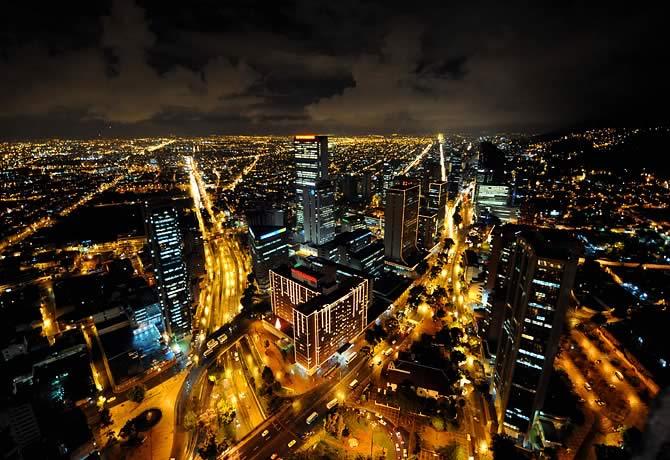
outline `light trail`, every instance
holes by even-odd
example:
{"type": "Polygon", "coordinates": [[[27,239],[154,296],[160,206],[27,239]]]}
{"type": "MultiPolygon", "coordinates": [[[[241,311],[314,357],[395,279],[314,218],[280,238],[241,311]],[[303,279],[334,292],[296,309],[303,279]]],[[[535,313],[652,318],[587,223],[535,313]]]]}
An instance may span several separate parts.
{"type": "Polygon", "coordinates": [[[413,168],[425,157],[432,147],[433,146],[433,142],[431,141],[417,157],[403,170],[401,174],[404,175],[406,174],[413,168]]]}
{"type": "Polygon", "coordinates": [[[446,166],[444,154],[444,136],[441,134],[438,135],[438,140],[440,156],[441,178],[442,182],[447,181],[446,166]]]}

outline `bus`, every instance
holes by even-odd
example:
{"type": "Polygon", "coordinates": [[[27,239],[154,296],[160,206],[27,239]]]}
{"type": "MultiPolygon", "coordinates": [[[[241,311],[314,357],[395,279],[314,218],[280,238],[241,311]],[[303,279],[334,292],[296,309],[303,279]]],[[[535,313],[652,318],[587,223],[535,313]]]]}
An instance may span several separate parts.
{"type": "Polygon", "coordinates": [[[213,348],[208,348],[203,354],[205,358],[209,357],[213,352],[214,354],[215,349],[213,348]]]}
{"type": "Polygon", "coordinates": [[[318,416],[318,414],[317,412],[313,412],[309,417],[307,417],[306,421],[308,425],[312,423],[318,416]]]}
{"type": "Polygon", "coordinates": [[[348,365],[355,359],[357,355],[354,353],[350,354],[352,355],[347,356],[345,360],[346,364],[347,365],[348,365]]]}
{"type": "Polygon", "coordinates": [[[337,398],[334,398],[334,399],[328,402],[326,406],[328,410],[329,410],[336,406],[338,403],[339,402],[337,398]]]}
{"type": "Polygon", "coordinates": [[[358,380],[354,379],[349,385],[350,389],[354,389],[358,384],[359,383],[358,380]]]}

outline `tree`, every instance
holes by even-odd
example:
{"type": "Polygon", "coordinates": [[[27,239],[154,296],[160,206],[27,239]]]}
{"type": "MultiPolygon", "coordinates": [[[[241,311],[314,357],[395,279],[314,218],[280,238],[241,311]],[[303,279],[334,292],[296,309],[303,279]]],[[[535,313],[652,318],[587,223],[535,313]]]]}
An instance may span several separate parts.
{"type": "Polygon", "coordinates": [[[112,424],[112,420],[111,413],[109,409],[110,408],[105,408],[100,411],[100,421],[102,426],[104,427],[108,426],[112,424]]]}
{"type": "Polygon", "coordinates": [[[218,419],[220,424],[227,425],[233,422],[235,418],[236,414],[234,407],[225,399],[220,399],[216,405],[218,419]]]}
{"type": "Polygon", "coordinates": [[[464,353],[459,350],[452,350],[450,354],[452,360],[457,363],[460,363],[466,360],[466,357],[464,353]]]}
{"type": "Polygon", "coordinates": [[[275,378],[273,373],[271,369],[267,366],[265,366],[262,371],[262,378],[265,384],[269,386],[273,384],[275,382],[275,378]]]}
{"type": "Polygon", "coordinates": [[[440,319],[444,318],[446,315],[446,313],[444,309],[440,308],[441,309],[438,309],[435,316],[440,319]]]}
{"type": "Polygon", "coordinates": [[[130,400],[139,403],[145,398],[146,392],[146,388],[143,384],[139,384],[134,386],[126,393],[126,397],[130,400]]]}
{"type": "Polygon", "coordinates": [[[444,431],[445,427],[444,421],[442,417],[436,415],[436,416],[431,417],[430,421],[432,426],[438,431],[444,431]]]}
{"type": "Polygon", "coordinates": [[[447,445],[441,447],[437,449],[437,453],[445,460],[464,460],[467,458],[467,454],[465,450],[462,445],[456,442],[454,442],[447,445]]]}
{"type": "Polygon", "coordinates": [[[492,446],[493,458],[495,460],[524,460],[524,456],[517,450],[514,440],[510,437],[505,435],[497,434],[493,436],[492,446]]]}
{"type": "Polygon", "coordinates": [[[183,426],[186,431],[190,431],[194,430],[197,424],[197,417],[195,413],[191,410],[190,410],[185,413],[183,422],[183,426]]]}

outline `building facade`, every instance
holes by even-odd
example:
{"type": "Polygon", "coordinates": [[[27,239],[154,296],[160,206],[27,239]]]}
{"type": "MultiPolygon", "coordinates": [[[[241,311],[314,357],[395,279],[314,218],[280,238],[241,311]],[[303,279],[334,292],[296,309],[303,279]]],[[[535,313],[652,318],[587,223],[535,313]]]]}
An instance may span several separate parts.
{"type": "Polygon", "coordinates": [[[293,141],[295,166],[296,172],[295,186],[297,203],[296,214],[297,221],[296,228],[298,232],[302,231],[304,218],[303,205],[304,189],[314,189],[319,180],[328,178],[329,155],[328,148],[328,140],[327,136],[308,135],[296,135],[293,141]]]}
{"type": "Polygon", "coordinates": [[[493,391],[498,409],[500,430],[521,441],[525,440],[536,412],[543,405],[568,305],[569,297],[574,281],[578,257],[574,241],[557,232],[522,231],[518,234],[509,264],[505,305],[493,376],[493,391]]]}
{"type": "Polygon", "coordinates": [[[295,360],[309,375],[313,374],[336,353],[338,349],[358,336],[367,327],[367,312],[370,302],[370,284],[367,278],[349,275],[337,277],[335,265],[317,258],[314,267],[300,265],[293,267],[284,266],[270,272],[272,309],[274,313],[292,326],[295,350],[295,360]]]}
{"type": "Polygon", "coordinates": [[[269,276],[269,270],[279,266],[288,262],[288,239],[286,227],[280,226],[250,225],[248,229],[249,242],[251,249],[254,273],[259,289],[266,290],[270,287],[269,276]]]}
{"type": "Polygon", "coordinates": [[[304,241],[309,244],[319,246],[332,241],[335,236],[335,195],[332,182],[328,180],[320,180],[315,187],[307,187],[303,189],[303,200],[304,212],[303,210],[304,241]]]}
{"type": "Polygon", "coordinates": [[[164,318],[166,329],[169,333],[180,337],[191,333],[191,300],[188,282],[188,275],[183,253],[183,241],[178,222],[177,212],[173,206],[152,206],[147,208],[147,232],[153,259],[159,294],[159,299],[164,318]]]}
{"type": "Polygon", "coordinates": [[[418,251],[416,246],[419,215],[420,193],[420,186],[407,180],[400,180],[387,190],[386,195],[384,237],[385,254],[387,258],[397,262],[406,263],[418,251]]]}

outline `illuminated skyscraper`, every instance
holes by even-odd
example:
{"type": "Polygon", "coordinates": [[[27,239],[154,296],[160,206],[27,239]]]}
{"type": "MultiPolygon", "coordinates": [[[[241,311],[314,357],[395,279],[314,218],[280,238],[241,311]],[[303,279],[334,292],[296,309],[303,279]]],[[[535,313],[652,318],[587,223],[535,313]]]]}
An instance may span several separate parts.
{"type": "Polygon", "coordinates": [[[396,180],[393,186],[388,189],[386,193],[384,239],[385,256],[394,261],[406,264],[411,257],[417,252],[417,237],[420,199],[420,186],[406,179],[396,180]]]}
{"type": "Polygon", "coordinates": [[[460,190],[462,175],[462,165],[463,159],[461,150],[456,149],[452,149],[449,158],[448,188],[448,199],[453,200],[457,197],[460,190]]]}
{"type": "Polygon", "coordinates": [[[312,374],[335,354],[339,348],[351,341],[361,333],[367,325],[367,312],[370,302],[370,282],[367,278],[356,276],[350,273],[341,274],[336,265],[322,259],[315,259],[313,265],[283,266],[270,271],[272,309],[275,315],[292,325],[295,350],[295,362],[305,369],[308,374],[312,374]]]}
{"type": "Polygon", "coordinates": [[[525,439],[536,412],[542,408],[568,305],[569,297],[574,281],[577,263],[576,244],[563,234],[556,232],[521,231],[517,236],[508,267],[507,285],[502,326],[493,375],[493,389],[498,409],[499,426],[502,431],[515,437],[520,441],[525,439]]]}
{"type": "Polygon", "coordinates": [[[296,229],[299,233],[303,228],[304,215],[303,210],[304,190],[315,189],[319,180],[328,178],[329,155],[328,150],[328,136],[304,135],[296,135],[293,142],[296,173],[296,182],[295,182],[297,205],[296,214],[297,222],[296,229]]]}
{"type": "Polygon", "coordinates": [[[318,246],[332,241],[335,235],[335,199],[333,186],[331,181],[327,180],[320,180],[314,188],[310,187],[306,187],[303,191],[304,221],[304,242],[318,246]]]}
{"type": "Polygon", "coordinates": [[[447,194],[448,182],[430,182],[428,185],[428,192],[426,196],[425,206],[428,211],[437,212],[437,227],[440,232],[444,225],[444,221],[446,213],[446,209],[448,193],[447,194]]]}
{"type": "Polygon", "coordinates": [[[288,243],[286,227],[270,226],[250,225],[248,229],[249,241],[251,248],[254,272],[257,282],[261,290],[267,290],[269,287],[269,270],[288,262],[288,243]]]}
{"type": "Polygon", "coordinates": [[[183,253],[183,241],[179,226],[177,212],[174,207],[168,205],[164,206],[147,206],[146,214],[147,218],[147,231],[153,259],[159,294],[160,303],[167,331],[177,336],[183,336],[191,333],[190,291],[188,285],[188,275],[183,253]]]}

